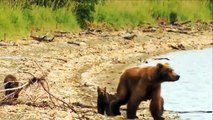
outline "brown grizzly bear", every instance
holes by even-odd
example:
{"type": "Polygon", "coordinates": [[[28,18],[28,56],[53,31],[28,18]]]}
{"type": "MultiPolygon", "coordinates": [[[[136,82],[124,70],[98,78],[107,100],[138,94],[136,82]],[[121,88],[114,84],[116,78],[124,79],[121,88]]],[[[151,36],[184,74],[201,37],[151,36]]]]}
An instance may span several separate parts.
{"type": "Polygon", "coordinates": [[[105,111],[106,115],[111,116],[113,115],[111,110],[110,109],[110,102],[116,98],[116,95],[110,94],[106,91],[106,87],[102,88],[101,89],[98,85],[97,90],[98,94],[97,101],[97,109],[98,113],[103,114],[103,116],[105,111]]]}
{"type": "Polygon", "coordinates": [[[137,67],[130,68],[128,69],[121,75],[119,83],[117,89],[117,95],[116,99],[112,101],[110,105],[113,115],[120,115],[120,106],[126,104],[127,102],[127,117],[128,119],[132,119],[137,118],[136,113],[136,111],[141,101],[150,100],[151,100],[150,106],[150,110],[152,115],[155,120],[160,120],[162,119],[163,109],[163,99],[161,96],[161,83],[167,81],[176,81],[181,77],[175,73],[172,68],[170,68],[168,64],[163,64],[159,63],[155,66],[148,66],[143,68],[137,67]]]}

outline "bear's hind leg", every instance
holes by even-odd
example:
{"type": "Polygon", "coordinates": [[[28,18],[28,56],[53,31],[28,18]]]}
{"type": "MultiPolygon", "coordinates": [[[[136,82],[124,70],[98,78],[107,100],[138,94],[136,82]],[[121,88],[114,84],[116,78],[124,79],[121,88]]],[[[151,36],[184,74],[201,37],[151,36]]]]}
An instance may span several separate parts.
{"type": "Polygon", "coordinates": [[[132,119],[139,118],[136,116],[136,112],[138,107],[140,103],[141,102],[133,102],[129,101],[127,107],[127,119],[132,119]]]}
{"type": "Polygon", "coordinates": [[[121,114],[120,109],[121,105],[125,105],[129,99],[130,96],[126,88],[125,88],[121,86],[119,86],[118,89],[117,95],[115,100],[112,100],[111,104],[110,102],[110,108],[112,112],[113,115],[120,115],[121,114]]]}
{"type": "Polygon", "coordinates": [[[120,115],[121,114],[120,111],[120,106],[126,104],[128,100],[128,98],[126,97],[120,97],[122,98],[118,98],[112,101],[110,105],[110,109],[112,110],[113,115],[120,115]]]}
{"type": "Polygon", "coordinates": [[[129,101],[128,100],[127,109],[127,119],[132,119],[139,118],[136,116],[136,112],[141,101],[144,100],[144,93],[145,92],[141,91],[141,89],[139,89],[133,93],[129,101]],[[141,94],[138,94],[139,93],[141,94]]]}

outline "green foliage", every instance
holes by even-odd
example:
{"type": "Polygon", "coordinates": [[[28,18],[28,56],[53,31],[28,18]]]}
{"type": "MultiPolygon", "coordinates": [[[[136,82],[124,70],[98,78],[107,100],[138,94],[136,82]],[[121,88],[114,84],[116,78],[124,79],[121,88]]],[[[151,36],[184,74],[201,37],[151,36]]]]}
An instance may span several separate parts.
{"type": "Polygon", "coordinates": [[[35,5],[45,7],[50,7],[54,10],[56,10],[56,9],[69,6],[73,1],[71,0],[28,0],[23,4],[31,5],[35,5]]]}
{"type": "Polygon", "coordinates": [[[98,23],[101,22],[107,23],[114,27],[119,28],[134,26],[136,26],[144,22],[149,22],[153,23],[154,22],[151,16],[148,16],[147,13],[150,9],[150,5],[148,2],[144,1],[124,1],[126,2],[120,1],[106,1],[104,5],[102,5],[98,4],[96,7],[96,11],[94,14],[94,21],[98,23]],[[139,7],[139,4],[143,4],[143,7],[139,7]]]}
{"type": "Polygon", "coordinates": [[[206,21],[212,21],[212,8],[213,3],[212,0],[198,1],[200,0],[188,0],[190,1],[183,0],[167,0],[163,1],[155,0],[127,1],[117,1],[107,0],[104,5],[98,4],[96,7],[96,11],[94,14],[94,21],[98,23],[101,22],[107,23],[117,28],[122,28],[126,26],[129,27],[129,25],[136,26],[142,23],[149,23],[154,24],[158,23],[158,17],[164,18],[172,24],[176,21],[183,21],[188,20],[195,21],[199,20],[206,21]]]}
{"type": "Polygon", "coordinates": [[[170,23],[173,24],[177,21],[177,13],[175,12],[171,12],[169,16],[170,18],[170,23]]]}
{"type": "Polygon", "coordinates": [[[75,2],[74,12],[77,20],[81,28],[86,28],[86,24],[87,20],[88,22],[92,22],[94,18],[93,17],[92,13],[95,12],[95,5],[99,3],[97,2],[100,0],[75,0],[76,4],[75,2]]]}
{"type": "Polygon", "coordinates": [[[183,21],[188,20],[195,21],[199,20],[209,22],[207,21],[212,21],[213,0],[172,0],[161,0],[163,1],[155,0],[124,0],[126,1],[118,0],[0,0],[0,38],[1,40],[6,32],[8,37],[20,36],[24,36],[29,35],[29,31],[31,31],[34,29],[38,29],[45,32],[47,31],[62,30],[75,31],[81,28],[86,28],[87,22],[102,23],[110,25],[113,27],[117,28],[134,27],[139,25],[142,23],[149,23],[154,24],[158,23],[158,17],[164,18],[172,24],[177,21],[183,21]]]}
{"type": "Polygon", "coordinates": [[[3,6],[0,2],[0,14],[1,12],[0,19],[0,38],[1,40],[6,32],[7,36],[7,37],[14,38],[19,38],[19,36],[25,36],[30,34],[30,31],[34,31],[36,29],[40,30],[40,32],[44,32],[45,33],[49,31],[60,30],[72,31],[76,31],[80,29],[74,15],[71,10],[67,10],[66,8],[60,8],[56,10],[53,11],[52,8],[46,7],[46,8],[38,6],[31,6],[31,9],[22,9],[21,7],[11,8],[11,6],[3,6]]]}

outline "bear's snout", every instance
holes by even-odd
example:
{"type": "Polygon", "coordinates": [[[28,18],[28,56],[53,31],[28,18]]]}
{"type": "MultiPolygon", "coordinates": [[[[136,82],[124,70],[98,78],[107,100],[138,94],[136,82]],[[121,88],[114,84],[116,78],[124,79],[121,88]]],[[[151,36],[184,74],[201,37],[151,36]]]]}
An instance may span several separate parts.
{"type": "Polygon", "coordinates": [[[181,75],[176,75],[176,80],[179,80],[180,76],[181,75]]]}

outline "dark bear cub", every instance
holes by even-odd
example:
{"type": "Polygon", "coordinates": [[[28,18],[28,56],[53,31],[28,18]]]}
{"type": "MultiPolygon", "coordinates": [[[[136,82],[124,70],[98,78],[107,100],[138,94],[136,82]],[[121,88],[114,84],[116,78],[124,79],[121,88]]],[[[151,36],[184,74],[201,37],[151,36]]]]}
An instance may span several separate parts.
{"type": "MultiPolygon", "coordinates": [[[[17,82],[17,80],[15,76],[11,75],[7,75],[4,80],[4,89],[8,89],[15,88],[19,86],[19,82],[17,82]]],[[[16,92],[16,90],[8,90],[6,91],[5,92],[5,97],[7,95],[14,94],[12,97],[15,101],[18,97],[19,92],[16,92]]]]}
{"type": "Polygon", "coordinates": [[[111,116],[112,114],[110,106],[110,102],[116,98],[116,95],[110,94],[106,91],[106,87],[102,88],[101,89],[98,85],[97,90],[98,94],[97,101],[97,109],[98,113],[103,114],[103,116],[105,112],[107,116],[111,116]]]}

